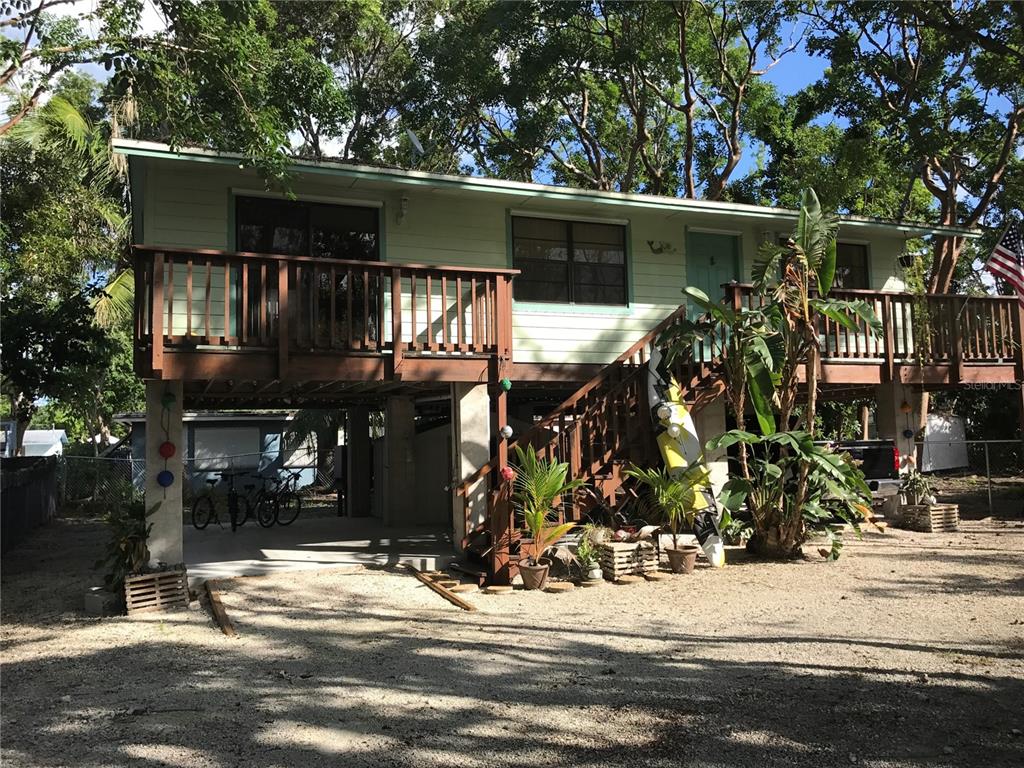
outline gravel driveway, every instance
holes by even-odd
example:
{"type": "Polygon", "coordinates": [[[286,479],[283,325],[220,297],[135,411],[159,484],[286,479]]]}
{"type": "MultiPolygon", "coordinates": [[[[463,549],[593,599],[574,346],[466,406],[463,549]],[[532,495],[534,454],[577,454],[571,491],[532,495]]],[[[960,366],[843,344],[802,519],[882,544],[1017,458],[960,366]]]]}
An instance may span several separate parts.
{"type": "Polygon", "coordinates": [[[84,618],[77,609],[102,532],[95,524],[62,521],[40,532],[3,563],[3,766],[663,766],[1022,766],[1024,758],[1024,524],[974,521],[960,534],[918,534],[896,531],[850,542],[840,562],[741,563],[657,582],[554,594],[472,595],[479,612],[460,612],[403,572],[382,570],[306,573],[233,581],[223,598],[240,636],[224,637],[203,608],[141,620],[84,618]]]}

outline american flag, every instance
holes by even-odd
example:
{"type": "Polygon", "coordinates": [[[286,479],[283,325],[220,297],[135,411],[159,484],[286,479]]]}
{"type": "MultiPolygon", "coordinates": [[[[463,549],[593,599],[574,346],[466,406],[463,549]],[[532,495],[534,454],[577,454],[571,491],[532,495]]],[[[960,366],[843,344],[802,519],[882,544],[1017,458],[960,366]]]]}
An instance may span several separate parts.
{"type": "Polygon", "coordinates": [[[1020,227],[1015,221],[1008,225],[986,264],[986,268],[994,274],[1005,279],[1015,288],[1020,302],[1024,306],[1024,241],[1020,227]]]}

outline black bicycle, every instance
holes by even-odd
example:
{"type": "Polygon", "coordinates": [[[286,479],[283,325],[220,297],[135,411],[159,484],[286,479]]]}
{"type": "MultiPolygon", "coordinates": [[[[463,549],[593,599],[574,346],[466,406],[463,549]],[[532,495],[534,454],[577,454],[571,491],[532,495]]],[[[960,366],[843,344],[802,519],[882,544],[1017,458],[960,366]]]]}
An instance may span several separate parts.
{"type": "MultiPolygon", "coordinates": [[[[213,521],[223,528],[218,509],[218,500],[222,495],[215,492],[215,487],[220,483],[226,481],[228,485],[226,496],[227,511],[232,531],[243,525],[252,515],[252,506],[247,494],[239,493],[235,487],[235,478],[248,473],[242,472],[221,471],[219,478],[205,480],[210,487],[195,499],[192,506],[192,524],[196,529],[203,530],[213,521]]],[[[244,486],[249,493],[254,487],[254,483],[244,486]]]]}
{"type": "Polygon", "coordinates": [[[268,528],[276,523],[283,526],[291,524],[300,515],[302,503],[301,497],[296,490],[300,472],[286,469],[287,475],[284,479],[276,478],[270,481],[272,486],[268,487],[266,477],[254,498],[254,506],[256,510],[256,518],[260,525],[268,528]]]}

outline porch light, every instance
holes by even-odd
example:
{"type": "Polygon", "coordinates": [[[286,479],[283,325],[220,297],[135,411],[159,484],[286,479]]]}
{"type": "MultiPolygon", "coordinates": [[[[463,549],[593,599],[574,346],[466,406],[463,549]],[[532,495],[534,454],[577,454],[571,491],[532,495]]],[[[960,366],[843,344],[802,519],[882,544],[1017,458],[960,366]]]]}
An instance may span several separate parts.
{"type": "Polygon", "coordinates": [[[499,430],[499,434],[503,439],[507,440],[511,438],[513,434],[513,428],[507,424],[502,426],[499,430]]]}

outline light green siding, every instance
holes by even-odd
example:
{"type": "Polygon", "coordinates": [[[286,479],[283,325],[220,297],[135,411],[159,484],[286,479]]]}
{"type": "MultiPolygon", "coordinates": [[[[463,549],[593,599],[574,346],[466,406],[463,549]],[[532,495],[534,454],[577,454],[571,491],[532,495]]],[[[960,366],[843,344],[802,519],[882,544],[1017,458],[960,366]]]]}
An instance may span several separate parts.
{"type": "MultiPolygon", "coordinates": [[[[726,216],[651,209],[624,209],[596,203],[468,192],[454,189],[402,188],[393,183],[316,174],[297,174],[291,188],[296,198],[364,202],[381,205],[382,260],[431,265],[471,265],[500,268],[508,265],[507,223],[509,211],[558,213],[597,220],[628,218],[630,303],[628,307],[516,304],[513,318],[515,362],[600,363],[613,359],[678,306],[685,281],[685,235],[687,227],[731,232],[739,236],[743,280],[748,280],[759,242],[766,234],[773,237],[788,229],[788,223],[757,222],[747,218],[732,221],[726,216]],[[407,213],[400,217],[403,196],[407,199],[407,213]]],[[[256,173],[229,165],[145,159],[143,242],[152,246],[228,249],[233,246],[232,190],[251,192],[264,188],[256,173]]],[[[870,242],[871,280],[875,288],[897,288],[895,260],[902,250],[902,238],[883,238],[870,242]]],[[[194,275],[193,323],[201,326],[205,303],[205,269],[194,275]]],[[[175,273],[175,332],[180,332],[184,314],[184,274],[175,273]]],[[[223,316],[223,276],[215,271],[212,279],[211,316],[223,316]]],[[[218,335],[224,322],[213,319],[211,331],[218,335]]]]}

